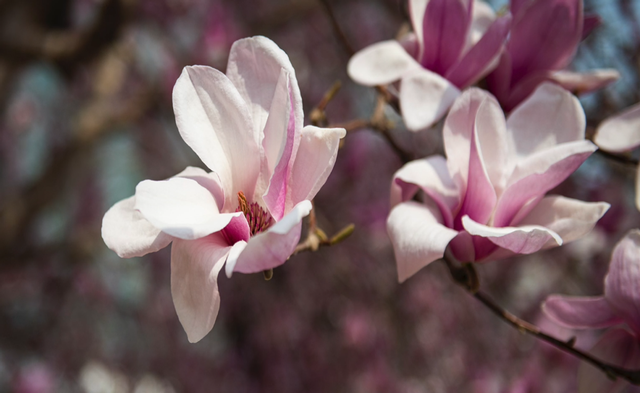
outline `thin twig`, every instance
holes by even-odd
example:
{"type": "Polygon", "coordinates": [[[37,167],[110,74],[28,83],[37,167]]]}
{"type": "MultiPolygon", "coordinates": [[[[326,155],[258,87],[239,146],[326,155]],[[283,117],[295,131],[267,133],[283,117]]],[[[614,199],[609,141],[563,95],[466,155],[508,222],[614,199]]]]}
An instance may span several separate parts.
{"type": "Polygon", "coordinates": [[[344,49],[347,54],[351,57],[355,52],[344,32],[341,28],[330,5],[328,0],[320,0],[325,9],[326,13],[329,18],[335,33],[344,49]]]}
{"type": "Polygon", "coordinates": [[[443,259],[447,266],[455,282],[462,286],[474,297],[501,319],[521,332],[528,334],[580,359],[589,363],[604,372],[609,378],[613,379],[619,377],[635,385],[640,385],[640,370],[631,370],[615,366],[602,361],[583,351],[574,347],[575,337],[567,341],[560,340],[543,332],[537,326],[522,319],[509,312],[498,305],[486,294],[479,290],[475,269],[472,264],[467,264],[459,267],[453,262],[451,254],[447,253],[443,259]],[[476,277],[475,281],[469,279],[470,275],[476,277]]]}

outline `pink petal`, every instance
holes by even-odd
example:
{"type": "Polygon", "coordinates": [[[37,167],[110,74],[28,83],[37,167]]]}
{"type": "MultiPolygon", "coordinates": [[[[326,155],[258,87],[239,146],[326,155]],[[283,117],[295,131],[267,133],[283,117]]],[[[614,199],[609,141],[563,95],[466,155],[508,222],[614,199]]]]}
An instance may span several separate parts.
{"type": "Polygon", "coordinates": [[[300,134],[294,118],[293,101],[290,95],[289,80],[287,73],[283,70],[281,74],[281,78],[275,93],[271,111],[265,129],[264,150],[269,166],[273,170],[267,170],[263,167],[263,173],[270,177],[268,188],[262,197],[271,214],[276,221],[280,220],[285,213],[285,204],[292,168],[300,141],[300,134]]]}
{"type": "Polygon", "coordinates": [[[220,213],[213,195],[205,188],[200,185],[194,180],[180,177],[176,177],[163,181],[156,181],[146,180],[138,184],[136,188],[136,197],[135,206],[153,226],[172,236],[184,239],[196,239],[221,230],[235,217],[242,216],[241,212],[224,214],[220,213]]]}
{"type": "Polygon", "coordinates": [[[585,94],[602,88],[616,81],[620,78],[620,73],[614,69],[601,69],[582,73],[563,70],[552,72],[549,77],[550,80],[559,84],[566,89],[578,95],[585,94]]]}
{"type": "Polygon", "coordinates": [[[602,24],[601,18],[596,14],[590,15],[585,15],[583,19],[583,23],[582,40],[584,40],[594,30],[602,24]]]}
{"type": "Polygon", "coordinates": [[[300,238],[301,226],[302,219],[310,213],[312,207],[311,202],[307,200],[299,203],[281,220],[263,232],[252,237],[248,242],[237,258],[233,271],[244,273],[254,273],[274,268],[283,264],[291,255],[295,249],[300,238]]]}
{"type": "MultiPolygon", "coordinates": [[[[584,236],[591,231],[599,219],[606,213],[610,206],[608,203],[601,202],[595,203],[585,202],[560,196],[549,196],[541,200],[530,212],[527,216],[518,223],[513,223],[520,225],[538,225],[549,229],[555,232],[563,239],[563,243],[571,242],[584,236]]],[[[555,242],[552,242],[546,246],[555,246],[555,242]]]]}
{"type": "Polygon", "coordinates": [[[211,330],[215,322],[220,306],[220,299],[217,282],[217,278],[231,248],[219,233],[195,240],[186,240],[176,239],[172,245],[171,266],[171,292],[178,317],[191,343],[198,342],[211,330]]]}
{"type": "Polygon", "coordinates": [[[286,53],[268,38],[261,36],[255,36],[235,41],[230,51],[226,73],[250,108],[254,125],[255,138],[258,142],[260,133],[264,128],[269,114],[282,69],[289,75],[289,83],[294,111],[295,122],[301,129],[303,122],[303,113],[301,96],[293,67],[286,53]]]}
{"type": "Polygon", "coordinates": [[[525,10],[527,6],[531,3],[533,3],[529,0],[510,0],[510,12],[514,15],[518,16],[518,13],[522,12],[521,11],[521,10],[525,10]]]}
{"type": "Polygon", "coordinates": [[[607,119],[600,124],[594,137],[594,141],[598,146],[604,150],[612,152],[621,152],[633,149],[640,145],[640,103],[629,108],[618,114],[607,119]]]}
{"type": "Polygon", "coordinates": [[[507,51],[503,51],[498,60],[496,68],[486,76],[487,89],[494,95],[503,107],[505,111],[509,111],[514,107],[505,107],[505,103],[509,100],[511,93],[511,61],[509,53],[507,51]]]}
{"type": "Polygon", "coordinates": [[[449,175],[447,168],[447,163],[445,158],[441,156],[432,156],[427,158],[413,161],[408,163],[395,173],[391,189],[391,206],[411,200],[415,195],[419,189],[422,189],[437,205],[443,217],[444,223],[447,227],[453,228],[453,218],[452,213],[459,205],[461,196],[455,184],[449,175]]]}
{"type": "Polygon", "coordinates": [[[410,56],[400,44],[394,40],[390,40],[377,43],[369,46],[356,53],[349,61],[347,70],[350,77],[357,83],[368,86],[383,85],[399,80],[402,76],[416,69],[421,69],[420,64],[410,56]]]}
{"type": "MultiPolygon", "coordinates": [[[[499,106],[493,97],[482,90],[473,88],[466,90],[454,104],[450,113],[445,122],[443,134],[449,172],[464,196],[464,202],[457,217],[468,214],[475,220],[485,223],[489,218],[497,200],[496,193],[492,181],[503,183],[505,163],[505,130],[504,119],[499,106]]],[[[461,230],[459,221],[453,227],[461,230]]]]}
{"type": "Polygon", "coordinates": [[[468,216],[463,216],[462,221],[465,230],[472,235],[487,238],[492,242],[500,247],[504,248],[518,254],[530,254],[538,251],[552,239],[559,245],[563,243],[562,238],[554,232],[546,228],[539,226],[502,227],[496,228],[484,225],[473,220],[468,216]]]}
{"type": "MultiPolygon", "coordinates": [[[[637,337],[622,329],[614,329],[605,333],[595,346],[589,352],[595,357],[611,364],[631,370],[640,368],[640,350],[637,337]]],[[[579,367],[577,380],[578,384],[578,391],[581,393],[618,393],[628,387],[629,383],[619,378],[615,381],[608,378],[606,374],[592,366],[588,363],[582,362],[579,367]]]]}
{"type": "Polygon", "coordinates": [[[556,295],[551,295],[545,301],[542,306],[544,313],[555,322],[562,326],[574,329],[597,329],[612,326],[624,322],[621,318],[617,316],[606,300],[603,296],[595,297],[575,297],[556,295]]]}
{"type": "Polygon", "coordinates": [[[182,137],[208,167],[219,175],[226,197],[225,206],[235,205],[236,194],[240,191],[252,196],[257,181],[260,165],[258,142],[253,129],[253,123],[247,104],[230,80],[223,74],[213,68],[201,66],[185,67],[173,90],[173,103],[177,126],[182,137]]]}
{"type": "MultiPolygon", "coordinates": [[[[261,177],[266,177],[266,182],[268,182],[276,166],[283,155],[287,146],[287,142],[291,140],[296,131],[292,106],[291,98],[289,90],[290,78],[286,71],[282,68],[279,80],[273,95],[266,122],[262,142],[263,150],[267,165],[261,168],[261,177]]],[[[288,154],[292,154],[290,150],[288,154]]],[[[255,191],[259,194],[259,190],[255,191]]]]}
{"type": "Polygon", "coordinates": [[[537,152],[560,144],[584,139],[586,122],[584,111],[576,97],[567,91],[554,84],[548,83],[542,83],[532,95],[512,112],[507,119],[507,126],[510,136],[510,149],[518,160],[537,152]]]}
{"type": "Polygon", "coordinates": [[[519,12],[515,15],[508,45],[508,50],[511,55],[514,79],[518,81],[525,76],[536,71],[560,69],[565,67],[571,60],[581,39],[583,17],[581,0],[538,0],[530,3],[525,12],[519,12]]]}
{"type": "Polygon", "coordinates": [[[617,313],[623,317],[629,326],[637,332],[640,332],[640,230],[632,230],[617,244],[613,252],[608,274],[605,279],[605,296],[617,313]]]}
{"type": "Polygon", "coordinates": [[[465,193],[468,176],[469,164],[469,160],[472,138],[474,138],[474,133],[476,117],[478,109],[483,101],[489,96],[480,89],[471,88],[462,93],[460,97],[456,99],[451,108],[450,112],[444,123],[443,136],[446,155],[450,174],[456,183],[461,193],[465,193]]]}
{"type": "Polygon", "coordinates": [[[445,75],[448,70],[458,59],[464,46],[471,21],[471,15],[473,0],[430,0],[427,5],[422,24],[423,51],[420,62],[424,67],[441,75],[445,75]]]}
{"type": "Polygon", "coordinates": [[[490,183],[498,194],[504,189],[510,172],[508,150],[508,137],[504,115],[502,110],[499,104],[493,96],[485,93],[485,97],[481,102],[478,108],[475,119],[475,141],[479,157],[490,183]]]}
{"type": "Polygon", "coordinates": [[[238,242],[243,241],[248,241],[251,235],[251,231],[247,220],[243,213],[237,216],[232,218],[228,225],[227,225],[220,231],[223,236],[226,240],[228,245],[233,245],[238,242]]]}
{"type": "Polygon", "coordinates": [[[285,213],[289,212],[293,206],[304,200],[312,200],[326,181],[334,166],[338,151],[340,139],[346,135],[346,130],[342,128],[320,128],[313,126],[306,126],[301,131],[301,138],[299,148],[291,172],[289,192],[285,213]]]}
{"type": "MultiPolygon", "coordinates": [[[[494,188],[490,180],[482,158],[482,153],[479,147],[479,133],[476,132],[472,141],[469,162],[468,179],[464,201],[456,217],[469,216],[474,220],[481,223],[486,223],[490,218],[497,201],[497,196],[494,188]]],[[[454,228],[460,230],[462,229],[459,222],[454,222],[454,228]]]]}
{"type": "Polygon", "coordinates": [[[437,74],[427,70],[420,68],[409,73],[402,78],[400,89],[400,105],[404,122],[407,128],[412,131],[418,131],[429,127],[441,119],[461,92],[456,87],[437,74]]]}
{"type": "Polygon", "coordinates": [[[450,82],[459,88],[464,88],[476,82],[498,65],[499,57],[503,49],[504,43],[510,28],[511,20],[511,16],[507,15],[496,20],[478,42],[457,61],[447,72],[445,76],[450,82]]]}
{"type": "Polygon", "coordinates": [[[146,220],[139,211],[134,209],[135,203],[135,196],[133,196],[118,202],[107,211],[102,222],[102,237],[107,247],[116,252],[122,258],[139,257],[149,253],[157,251],[165,247],[172,241],[172,237],[162,232],[146,220]]]}
{"type": "Polygon", "coordinates": [[[387,230],[393,245],[398,274],[398,281],[402,282],[430,263],[442,257],[449,242],[457,235],[457,231],[448,228],[442,225],[442,218],[435,204],[425,205],[411,201],[400,204],[393,208],[387,220],[387,230]]]}
{"type": "Polygon", "coordinates": [[[527,202],[544,194],[562,182],[582,164],[597,148],[591,142],[583,140],[559,145],[553,148],[537,153],[518,163],[508,183],[505,191],[498,202],[494,217],[494,226],[500,226],[512,225],[512,221],[518,212],[527,202]]]}
{"type": "Polygon", "coordinates": [[[399,43],[406,52],[414,59],[419,58],[421,48],[416,35],[414,32],[409,32],[398,40],[399,43]]]}

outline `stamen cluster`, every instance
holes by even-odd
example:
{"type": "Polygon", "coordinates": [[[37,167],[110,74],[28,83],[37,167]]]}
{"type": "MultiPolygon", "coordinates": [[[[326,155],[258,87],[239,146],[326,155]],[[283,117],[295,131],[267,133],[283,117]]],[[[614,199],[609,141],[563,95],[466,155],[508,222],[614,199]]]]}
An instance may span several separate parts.
{"type": "Polygon", "coordinates": [[[238,194],[238,199],[239,205],[235,212],[242,211],[249,225],[251,236],[253,236],[265,230],[272,225],[274,221],[269,212],[265,211],[257,202],[249,203],[241,190],[238,194]]]}

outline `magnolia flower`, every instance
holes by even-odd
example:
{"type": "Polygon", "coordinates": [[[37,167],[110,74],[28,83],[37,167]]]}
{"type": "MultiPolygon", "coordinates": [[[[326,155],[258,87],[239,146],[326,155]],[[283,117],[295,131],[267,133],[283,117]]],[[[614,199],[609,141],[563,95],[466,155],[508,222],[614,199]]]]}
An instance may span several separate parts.
{"type": "Polygon", "coordinates": [[[609,207],[607,203],[588,203],[559,196],[545,196],[546,192],[558,185],[579,167],[584,160],[598,148],[584,138],[585,116],[578,99],[558,86],[546,83],[540,86],[530,98],[512,112],[506,120],[498,103],[488,92],[475,88],[468,89],[454,103],[444,124],[443,137],[447,158],[437,155],[408,163],[394,175],[391,192],[392,209],[386,225],[395,251],[399,280],[403,281],[431,262],[442,257],[448,245],[455,257],[462,261],[488,261],[516,254],[527,254],[575,240],[588,232],[609,207]]]}
{"type": "Polygon", "coordinates": [[[595,27],[593,17],[584,21],[582,0],[511,0],[511,12],[513,19],[506,50],[502,52],[498,66],[487,77],[487,87],[495,96],[506,111],[510,111],[530,95],[541,82],[552,81],[575,93],[586,93],[600,88],[618,79],[619,75],[617,71],[608,69],[598,70],[587,73],[580,73],[564,70],[572,60],[580,42],[585,36],[584,32],[595,27]]]}
{"type": "MultiPolygon", "coordinates": [[[[563,326],[575,329],[600,329],[625,323],[629,330],[620,328],[608,331],[592,349],[592,353],[601,360],[629,369],[638,369],[640,365],[640,230],[632,230],[617,244],[613,252],[608,273],[604,282],[604,295],[589,297],[575,297],[556,295],[549,296],[542,306],[545,313],[553,320],[563,326]]],[[[627,383],[621,380],[615,382],[608,379],[606,375],[595,370],[590,365],[582,364],[578,374],[578,386],[581,393],[591,392],[596,393],[620,391],[627,383]]]]}
{"type": "Polygon", "coordinates": [[[224,264],[228,277],[234,272],[249,273],[264,271],[283,264],[294,250],[299,240],[302,220],[311,210],[311,200],[326,180],[335,162],[339,139],[345,135],[345,129],[325,129],[309,126],[302,128],[303,117],[302,102],[294,70],[286,54],[272,41],[260,36],[237,41],[232,45],[226,75],[212,68],[201,66],[185,67],[173,90],[173,106],[180,135],[212,172],[190,167],[168,180],[158,181],[145,180],[138,184],[135,195],[117,203],[106,213],[103,220],[102,235],[107,246],[124,258],[142,256],[171,244],[171,290],[178,317],[191,342],[197,342],[212,329],[220,303],[216,277],[224,264]]]}
{"type": "MultiPolygon", "coordinates": [[[[640,102],[622,112],[603,121],[599,126],[594,137],[594,142],[603,150],[614,153],[618,153],[632,150],[640,145],[640,102]]],[[[637,209],[640,209],[640,166],[636,172],[636,197],[635,201],[637,209]]]]}
{"type": "Polygon", "coordinates": [[[511,17],[506,15],[497,19],[490,6],[480,0],[410,0],[409,4],[414,33],[409,35],[403,42],[393,40],[376,43],[356,53],[348,63],[348,72],[351,78],[358,83],[369,86],[382,85],[400,80],[399,100],[403,118],[408,129],[416,131],[429,127],[440,119],[459,95],[461,90],[473,84],[486,75],[496,65],[510,26],[511,17]]]}

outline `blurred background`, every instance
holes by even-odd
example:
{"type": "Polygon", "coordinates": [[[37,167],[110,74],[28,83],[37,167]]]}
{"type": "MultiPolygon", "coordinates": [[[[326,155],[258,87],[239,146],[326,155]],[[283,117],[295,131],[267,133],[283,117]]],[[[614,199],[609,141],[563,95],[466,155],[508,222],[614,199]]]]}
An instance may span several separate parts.
{"type": "MultiPolygon", "coordinates": [[[[101,218],[110,205],[133,194],[139,180],[168,178],[190,165],[205,167],[179,137],[173,116],[170,93],[183,65],[204,64],[225,70],[229,48],[236,39],[257,34],[268,36],[288,53],[297,73],[307,115],[336,80],[343,87],[326,109],[330,124],[370,117],[375,104],[375,90],[351,83],[345,71],[349,56],[334,31],[326,3],[354,49],[393,37],[407,24],[406,3],[401,0],[77,0],[0,0],[0,392],[408,392],[574,392],[578,361],[506,325],[450,281],[446,267],[436,262],[399,286],[393,254],[385,229],[390,179],[402,162],[384,138],[367,128],[348,133],[334,171],[315,201],[319,226],[330,234],[353,222],[356,233],[339,245],[297,255],[276,270],[268,283],[261,274],[220,276],[221,309],[214,330],[198,344],[189,344],[175,312],[170,294],[170,249],[126,261],[107,249],[100,236],[101,218]]],[[[576,333],[555,327],[540,315],[540,303],[548,294],[600,295],[612,247],[628,229],[640,226],[640,215],[634,206],[634,169],[596,154],[553,193],[613,204],[611,209],[587,239],[553,250],[478,266],[482,287],[504,307],[564,339],[576,333]]],[[[621,81],[598,93],[583,97],[590,133],[601,120],[640,100],[640,2],[631,0],[585,0],[585,12],[599,14],[604,22],[582,44],[572,67],[578,70],[612,67],[622,73],[621,81]]],[[[388,107],[387,114],[396,124],[391,136],[415,158],[443,151],[438,132],[409,133],[388,107]]],[[[589,350],[599,334],[578,334],[577,346],[589,350]]],[[[505,6],[505,1],[493,1],[495,10],[505,6]]]]}

